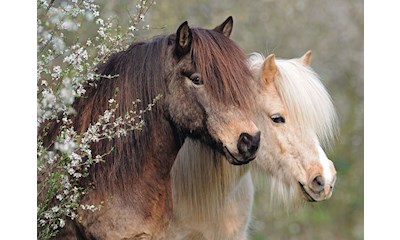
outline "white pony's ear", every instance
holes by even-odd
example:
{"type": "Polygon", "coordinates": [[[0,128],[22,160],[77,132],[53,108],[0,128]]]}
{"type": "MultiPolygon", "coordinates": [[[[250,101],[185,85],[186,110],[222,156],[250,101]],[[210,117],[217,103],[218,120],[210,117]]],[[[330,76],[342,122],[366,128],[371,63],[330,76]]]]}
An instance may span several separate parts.
{"type": "Polygon", "coordinates": [[[277,68],[275,60],[275,55],[273,54],[271,54],[267,57],[266,57],[263,63],[262,70],[262,79],[268,84],[272,83],[274,81],[276,73],[277,73],[277,68]]]}
{"type": "Polygon", "coordinates": [[[311,63],[311,52],[312,54],[311,50],[308,50],[300,59],[300,61],[304,64],[309,66],[311,63]]]}

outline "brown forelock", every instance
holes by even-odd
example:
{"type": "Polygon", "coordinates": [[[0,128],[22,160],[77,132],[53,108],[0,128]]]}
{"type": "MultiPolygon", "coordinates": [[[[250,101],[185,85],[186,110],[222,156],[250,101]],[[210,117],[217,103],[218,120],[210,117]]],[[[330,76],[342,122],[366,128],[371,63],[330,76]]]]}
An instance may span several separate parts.
{"type": "MultiPolygon", "coordinates": [[[[90,123],[95,123],[108,107],[108,100],[114,97],[116,88],[119,89],[116,99],[119,105],[116,116],[122,116],[132,108],[132,102],[138,99],[142,100],[137,109],[144,109],[160,93],[165,96],[166,91],[165,74],[165,62],[170,60],[171,56],[167,54],[168,36],[161,36],[146,42],[134,43],[125,51],[112,55],[105,64],[98,66],[98,73],[104,75],[120,75],[113,79],[102,78],[96,82],[96,87],[88,86],[86,94],[73,105],[77,113],[74,123],[76,128],[79,132],[86,131],[90,123]]],[[[116,138],[110,141],[102,140],[91,145],[92,156],[102,155],[113,149],[105,158],[105,162],[94,166],[90,171],[91,180],[99,191],[105,193],[111,189],[115,190],[126,191],[127,186],[132,185],[132,178],[136,178],[143,168],[145,152],[152,150],[149,146],[152,129],[157,127],[155,122],[161,117],[161,101],[144,116],[145,125],[141,131],[129,131],[126,137],[116,138]]]]}
{"type": "Polygon", "coordinates": [[[253,104],[252,90],[251,90],[253,82],[251,73],[247,66],[247,59],[245,54],[233,41],[216,31],[197,28],[192,29],[193,39],[193,60],[197,70],[199,71],[204,81],[204,85],[206,89],[215,100],[226,105],[234,105],[239,107],[244,111],[252,109],[255,104],[253,104]]]}

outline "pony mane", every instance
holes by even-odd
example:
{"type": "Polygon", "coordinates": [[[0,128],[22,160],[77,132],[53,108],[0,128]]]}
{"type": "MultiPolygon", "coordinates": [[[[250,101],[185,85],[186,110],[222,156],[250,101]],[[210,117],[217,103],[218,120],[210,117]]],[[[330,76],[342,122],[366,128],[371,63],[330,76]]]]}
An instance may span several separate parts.
{"type": "MultiPolygon", "coordinates": [[[[73,123],[78,132],[86,131],[90,124],[95,123],[108,107],[108,100],[114,97],[119,106],[116,112],[116,117],[121,116],[132,109],[132,102],[138,99],[142,100],[137,106],[137,110],[144,109],[160,93],[164,95],[167,91],[167,83],[163,80],[166,78],[165,74],[168,46],[171,42],[167,36],[158,36],[146,42],[135,42],[126,50],[113,54],[105,63],[98,66],[97,71],[100,75],[118,76],[112,79],[102,78],[86,86],[86,93],[75,102],[73,106],[77,113],[73,123]],[[116,95],[117,88],[119,89],[116,95]]],[[[146,150],[150,143],[151,134],[156,122],[163,117],[161,104],[157,103],[150,112],[145,114],[143,119],[145,123],[141,131],[131,131],[124,137],[96,142],[91,145],[92,156],[101,155],[110,152],[104,158],[105,162],[92,166],[89,175],[97,190],[104,193],[111,191],[128,191],[127,186],[132,186],[132,180],[138,176],[143,169],[146,150]]]]}
{"type": "Polygon", "coordinates": [[[174,198],[179,200],[179,207],[191,212],[196,218],[201,220],[216,219],[219,211],[225,203],[226,198],[229,198],[229,194],[232,190],[239,182],[242,176],[249,171],[250,166],[246,165],[238,167],[230,164],[223,155],[215,151],[203,143],[199,141],[188,138],[186,138],[185,142],[179,152],[171,172],[172,185],[175,187],[174,198]]]}
{"type": "MultiPolygon", "coordinates": [[[[313,131],[323,146],[330,147],[337,133],[337,116],[330,96],[317,75],[310,66],[304,64],[298,59],[288,59],[290,60],[277,59],[276,63],[278,70],[275,81],[275,86],[291,119],[297,127],[299,127],[301,132],[308,132],[313,131]]],[[[260,74],[263,62],[265,58],[259,53],[252,53],[248,59],[248,63],[253,72],[260,79],[260,74]]]]}
{"type": "MultiPolygon", "coordinates": [[[[251,174],[254,180],[254,184],[256,187],[256,189],[266,189],[265,193],[268,193],[269,200],[268,205],[268,210],[274,210],[280,208],[284,209],[289,213],[291,209],[295,209],[305,202],[301,195],[302,194],[297,185],[294,185],[287,182],[278,177],[271,175],[267,175],[256,165],[251,166],[251,174]]],[[[264,197],[267,199],[267,196],[264,197]]]]}

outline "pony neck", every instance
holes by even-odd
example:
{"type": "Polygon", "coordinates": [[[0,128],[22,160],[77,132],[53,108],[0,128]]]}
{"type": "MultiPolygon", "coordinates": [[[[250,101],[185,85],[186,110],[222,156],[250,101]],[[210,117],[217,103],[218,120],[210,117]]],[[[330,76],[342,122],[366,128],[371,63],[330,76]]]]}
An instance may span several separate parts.
{"type": "Polygon", "coordinates": [[[187,138],[179,152],[171,172],[173,191],[173,197],[174,201],[184,212],[189,211],[200,219],[213,219],[213,217],[224,204],[243,176],[248,172],[250,166],[233,166],[226,160],[224,156],[213,150],[208,146],[203,143],[187,138]]]}
{"type": "Polygon", "coordinates": [[[161,174],[163,178],[170,178],[170,173],[173,165],[184,140],[184,137],[169,120],[161,117],[158,121],[159,121],[157,127],[152,129],[151,136],[149,140],[150,146],[147,146],[145,156],[146,162],[152,163],[153,161],[155,166],[157,166],[157,171],[161,174]],[[152,159],[150,162],[148,159],[152,159]]]}

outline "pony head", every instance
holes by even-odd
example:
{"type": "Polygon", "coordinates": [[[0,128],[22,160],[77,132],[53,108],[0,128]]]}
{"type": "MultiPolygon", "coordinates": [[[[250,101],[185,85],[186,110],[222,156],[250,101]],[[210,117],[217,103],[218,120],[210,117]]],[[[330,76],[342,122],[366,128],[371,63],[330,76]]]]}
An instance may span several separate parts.
{"type": "Polygon", "coordinates": [[[225,155],[230,163],[237,165],[245,164],[254,159],[259,146],[260,138],[260,132],[253,122],[254,100],[250,97],[252,93],[252,75],[247,66],[245,53],[229,38],[233,25],[232,17],[228,17],[222,24],[211,30],[189,27],[187,22],[181,23],[175,35],[172,35],[169,51],[173,57],[168,64],[169,73],[167,86],[166,107],[169,117],[177,128],[187,136],[201,140],[225,155]]]}
{"type": "Polygon", "coordinates": [[[311,52],[309,51],[299,59],[283,60],[276,60],[273,54],[264,59],[260,54],[252,54],[249,60],[250,67],[259,82],[259,92],[257,96],[260,123],[259,128],[269,136],[262,139],[259,156],[255,162],[272,177],[272,186],[280,193],[283,200],[302,195],[307,201],[322,201],[330,198],[336,181],[336,173],[334,165],[327,157],[320,144],[329,145],[329,141],[333,138],[336,130],[336,114],[330,97],[314,71],[310,68],[311,52]]]}

